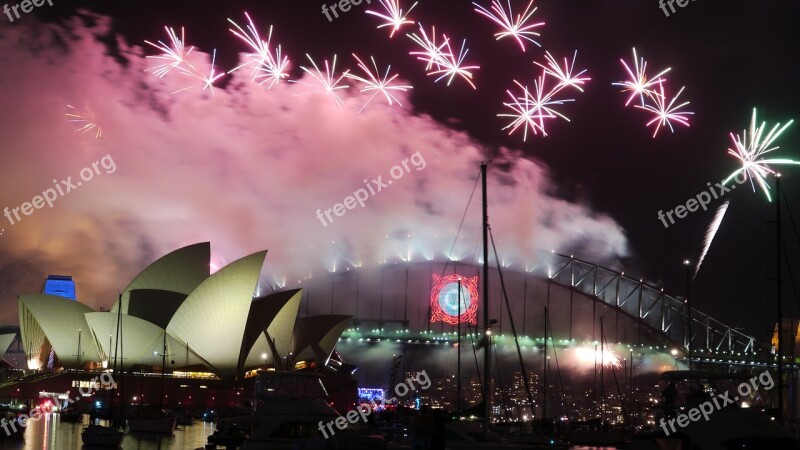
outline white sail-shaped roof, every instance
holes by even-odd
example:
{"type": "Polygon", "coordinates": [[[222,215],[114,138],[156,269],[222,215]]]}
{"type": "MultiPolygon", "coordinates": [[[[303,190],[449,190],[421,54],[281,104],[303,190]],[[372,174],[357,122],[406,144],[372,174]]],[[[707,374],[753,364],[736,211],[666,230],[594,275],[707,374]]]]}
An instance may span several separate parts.
{"type": "Polygon", "coordinates": [[[26,355],[31,355],[31,360],[39,355],[46,338],[65,368],[76,368],[88,361],[96,362],[101,360],[100,353],[84,314],[93,311],[90,307],[76,301],[62,297],[43,294],[28,294],[18,296],[21,334],[26,355]]]}
{"type": "Polygon", "coordinates": [[[13,333],[9,333],[11,334],[6,334],[0,335],[0,354],[5,354],[11,344],[16,336],[17,335],[13,333]]]}
{"type": "Polygon", "coordinates": [[[234,378],[249,310],[267,251],[261,251],[238,260],[224,267],[204,281],[192,291],[175,313],[167,328],[167,332],[190,344],[198,356],[209,362],[223,378],[234,378]]]}
{"type": "MultiPolygon", "coordinates": [[[[126,369],[138,364],[160,366],[162,362],[164,339],[164,329],[142,319],[124,314],[120,316],[120,340],[121,348],[117,346],[117,314],[112,312],[94,312],[85,314],[87,322],[94,333],[104,359],[108,359],[110,368],[116,352],[119,363],[126,369]]],[[[168,333],[166,337],[167,345],[168,364],[173,360],[180,366],[186,366],[202,364],[209,365],[205,361],[198,357],[189,349],[188,358],[186,354],[186,344],[168,333]]],[[[172,369],[168,365],[167,370],[172,369]]]]}
{"type": "Polygon", "coordinates": [[[297,318],[292,346],[294,350],[293,360],[298,361],[315,359],[321,365],[326,366],[342,333],[350,323],[353,316],[339,315],[322,315],[297,318]]]}
{"type": "Polygon", "coordinates": [[[254,300],[251,305],[246,328],[243,338],[240,358],[239,373],[243,372],[245,368],[263,365],[264,361],[261,355],[265,353],[270,356],[272,364],[279,368],[283,368],[281,363],[291,350],[291,342],[295,323],[302,295],[302,290],[296,289],[276,293],[254,300]],[[267,335],[272,343],[267,342],[267,335]]]}
{"type": "MultiPolygon", "coordinates": [[[[127,314],[129,291],[136,289],[151,289],[177,292],[187,295],[209,277],[210,267],[210,242],[206,242],[190,245],[174,251],[160,258],[148,266],[134,278],[122,294],[123,314],[127,314]]],[[[116,311],[119,301],[110,310],[116,311]]]]}

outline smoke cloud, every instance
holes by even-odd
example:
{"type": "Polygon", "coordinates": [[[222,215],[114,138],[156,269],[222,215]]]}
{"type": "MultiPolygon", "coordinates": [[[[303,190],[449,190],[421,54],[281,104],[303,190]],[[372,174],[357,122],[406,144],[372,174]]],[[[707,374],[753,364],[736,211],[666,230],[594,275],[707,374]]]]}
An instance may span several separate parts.
{"type": "MultiPolygon", "coordinates": [[[[250,82],[247,71],[237,71],[214,95],[198,86],[173,95],[174,91],[195,82],[176,73],[160,79],[144,70],[152,65],[143,48],[112,34],[109,19],[85,13],[63,25],[45,25],[30,17],[0,34],[0,135],[4,144],[0,160],[0,208],[15,208],[53,185],[53,179],[78,178],[81,169],[109,154],[117,169],[64,196],[51,208],[38,209],[14,225],[0,215],[0,283],[3,323],[16,322],[15,295],[39,290],[46,273],[71,274],[77,279],[79,299],[93,307],[109,306],[134,275],[164,253],[195,242],[212,241],[212,260],[217,266],[267,247],[266,283],[290,286],[321,271],[407,259],[476,258],[480,240],[480,197],[477,191],[453,253],[450,249],[482,162],[490,153],[468,135],[414,111],[409,98],[400,98],[406,108],[390,107],[376,99],[359,115],[365,97],[352,89],[343,94],[344,106],[340,108],[323,94],[296,95],[310,90],[306,85],[283,83],[270,90],[250,82]],[[390,181],[390,169],[418,152],[425,161],[425,169],[411,171],[325,227],[316,216],[316,210],[331,208],[378,176],[390,181]],[[96,129],[81,134],[65,116],[68,105],[97,119],[103,135],[95,139],[96,129]],[[110,52],[105,42],[111,34],[120,53],[110,52]]],[[[625,233],[614,220],[585,206],[547,195],[555,189],[543,165],[505,147],[493,152],[489,175],[490,221],[505,262],[522,266],[534,249],[579,250],[584,259],[606,260],[628,254],[625,233]]],[[[195,48],[195,64],[210,71],[211,53],[195,48]]]]}

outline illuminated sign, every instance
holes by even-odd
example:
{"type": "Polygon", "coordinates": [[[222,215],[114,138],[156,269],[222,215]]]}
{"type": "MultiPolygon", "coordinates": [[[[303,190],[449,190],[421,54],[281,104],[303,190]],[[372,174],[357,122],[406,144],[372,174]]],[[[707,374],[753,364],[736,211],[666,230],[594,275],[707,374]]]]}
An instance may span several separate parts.
{"type": "Polygon", "coordinates": [[[476,320],[478,304],[478,277],[464,277],[458,274],[454,274],[443,277],[433,274],[433,287],[431,293],[431,322],[442,322],[455,325],[460,322],[464,323],[477,324],[476,320]],[[459,290],[461,295],[459,300],[459,290]]]}

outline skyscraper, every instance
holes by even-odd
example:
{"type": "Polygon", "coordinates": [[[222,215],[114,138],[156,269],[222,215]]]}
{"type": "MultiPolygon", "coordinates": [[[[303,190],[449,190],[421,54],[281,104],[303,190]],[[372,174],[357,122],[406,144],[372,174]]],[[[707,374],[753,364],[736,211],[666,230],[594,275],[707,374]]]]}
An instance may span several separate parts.
{"type": "Polygon", "coordinates": [[[48,275],[48,276],[43,285],[42,293],[52,295],[68,298],[72,300],[76,300],[76,296],[75,283],[71,276],[53,275],[48,275]]]}

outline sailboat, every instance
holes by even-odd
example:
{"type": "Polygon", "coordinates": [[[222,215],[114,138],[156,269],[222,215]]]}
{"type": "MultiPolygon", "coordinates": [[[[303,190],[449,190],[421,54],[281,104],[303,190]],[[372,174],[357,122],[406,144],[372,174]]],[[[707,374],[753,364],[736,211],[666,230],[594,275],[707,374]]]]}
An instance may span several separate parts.
{"type": "MultiPolygon", "coordinates": [[[[600,353],[599,364],[597,360],[597,350],[595,350],[595,371],[599,365],[600,371],[600,394],[599,417],[582,422],[576,422],[572,424],[572,428],[569,435],[569,439],[572,444],[581,445],[616,446],[623,444],[630,436],[621,429],[609,429],[606,413],[608,404],[606,400],[604,370],[606,363],[605,354],[607,350],[607,342],[604,329],[603,315],[600,319],[600,344],[599,349],[600,353]]],[[[627,413],[625,401],[619,387],[614,366],[610,365],[612,373],[619,394],[620,404],[624,419],[624,423],[629,425],[630,421],[627,413]]]]}
{"type": "Polygon", "coordinates": [[[128,427],[130,432],[159,433],[170,434],[174,432],[176,425],[176,418],[168,411],[164,410],[163,406],[166,358],[166,329],[164,332],[162,358],[161,393],[158,407],[147,405],[139,405],[132,410],[127,421],[128,427]]]}
{"type": "MultiPolygon", "coordinates": [[[[482,266],[483,280],[483,295],[484,303],[483,326],[485,331],[484,360],[483,403],[478,405],[483,409],[483,420],[482,429],[469,428],[470,424],[460,423],[458,427],[448,424],[446,432],[446,448],[479,450],[477,449],[513,449],[517,448],[534,449],[544,448],[557,449],[566,449],[570,446],[554,437],[530,433],[516,433],[503,436],[496,434],[490,430],[491,394],[491,359],[492,333],[491,326],[498,321],[489,318],[489,285],[489,269],[488,265],[489,257],[490,230],[488,222],[487,183],[487,163],[482,163],[481,167],[482,193],[483,262],[482,266]]],[[[513,317],[510,312],[502,271],[499,271],[499,279],[509,315],[510,324],[517,343],[517,351],[530,406],[533,407],[533,399],[527,379],[525,367],[520,349],[513,317]]],[[[496,260],[498,255],[492,236],[491,241],[496,260]]],[[[461,303],[461,292],[459,283],[459,318],[461,303]]],[[[459,360],[459,385],[460,383],[460,358],[459,360]]],[[[460,320],[459,322],[459,344],[460,342],[460,320]]],[[[458,405],[460,410],[460,391],[458,405]]]]}
{"type": "MultiPolygon", "coordinates": [[[[124,433],[111,427],[107,427],[90,423],[83,431],[81,435],[83,444],[87,446],[100,447],[119,447],[124,437],[124,433]]],[[[109,412],[113,421],[113,412],[114,392],[116,389],[116,382],[109,394],[109,412]]],[[[119,341],[119,330],[121,317],[118,311],[117,331],[116,329],[117,341],[119,341]]],[[[116,368],[116,354],[113,367],[116,368]]],[[[116,374],[116,370],[113,372],[116,374]]]]}

